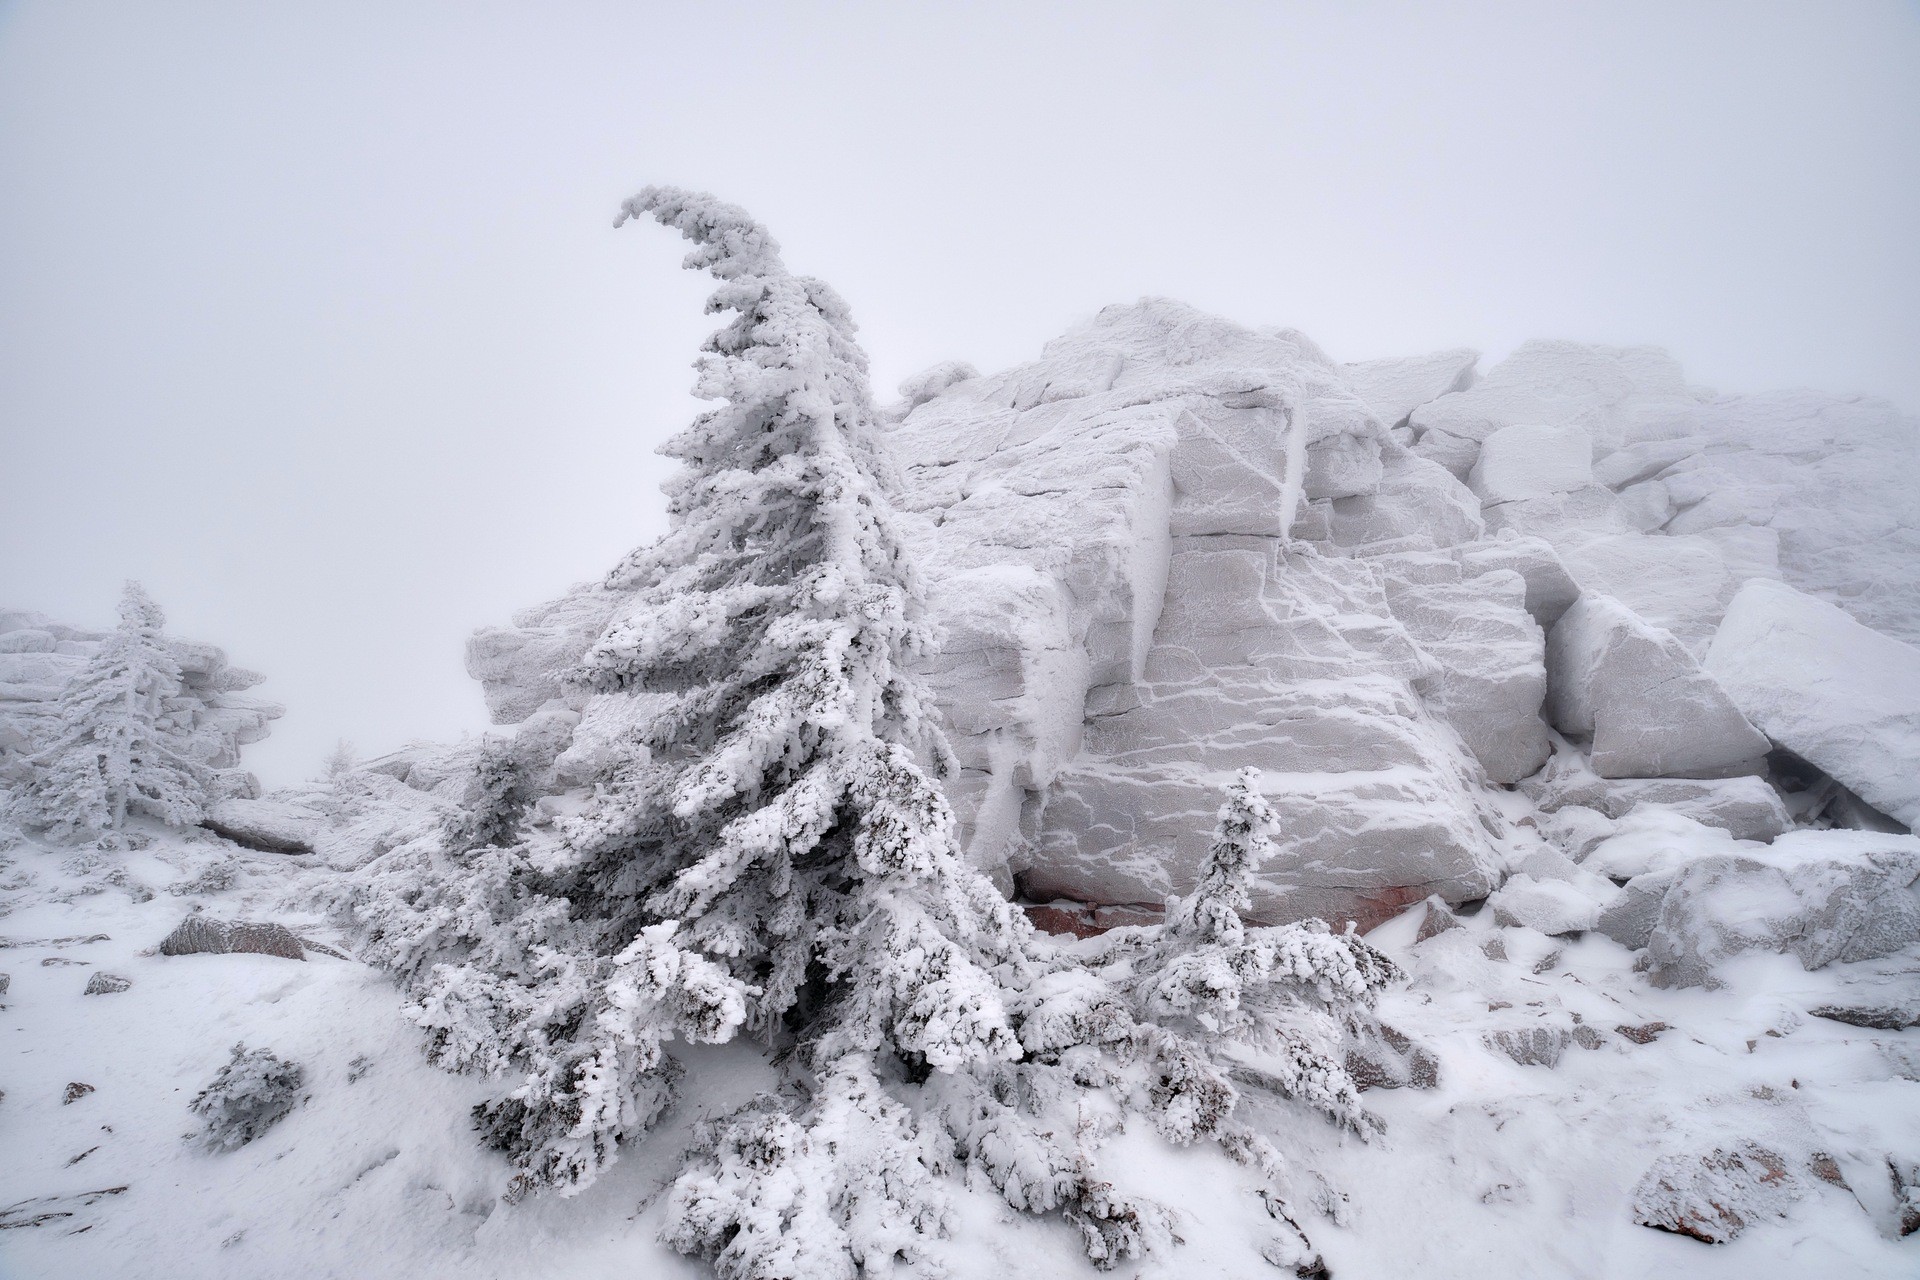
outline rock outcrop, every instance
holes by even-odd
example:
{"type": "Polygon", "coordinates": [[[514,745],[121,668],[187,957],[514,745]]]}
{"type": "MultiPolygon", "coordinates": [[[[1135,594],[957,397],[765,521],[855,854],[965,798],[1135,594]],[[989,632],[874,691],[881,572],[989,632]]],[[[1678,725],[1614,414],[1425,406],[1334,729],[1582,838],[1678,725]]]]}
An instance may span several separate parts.
{"type": "MultiPolygon", "coordinates": [[[[1656,350],[1530,342],[1476,381],[1471,351],[1339,365],[1295,331],[1248,329],[1163,300],[1109,308],[1025,365],[991,376],[951,361],[907,382],[879,430],[945,645],[928,669],[962,768],[949,784],[972,859],[1027,899],[1079,920],[1117,909],[1146,915],[1191,886],[1226,776],[1254,764],[1281,819],[1281,853],[1265,868],[1252,914],[1374,922],[1428,896],[1454,904],[1487,896],[1504,878],[1502,786],[1518,784],[1543,813],[1567,813],[1542,834],[1574,859],[1605,846],[1613,873],[1653,866],[1660,820],[1764,843],[1797,820],[1767,779],[1769,752],[1786,745],[1895,817],[1912,812],[1863,763],[1912,751],[1900,713],[1868,721],[1860,741],[1822,744],[1804,729],[1827,713],[1754,692],[1733,655],[1749,651],[1749,603],[1784,580],[1895,636],[1920,633],[1920,592],[1887,578],[1875,537],[1905,549],[1914,495],[1882,477],[1920,467],[1920,433],[1879,402],[1811,394],[1724,398],[1688,385],[1675,362],[1656,350]],[[1866,507],[1823,527],[1814,513],[1852,483],[1866,507]]],[[[496,720],[548,738],[559,785],[586,785],[611,724],[606,709],[558,679],[620,608],[619,593],[591,584],[474,637],[468,657],[496,720]]],[[[1561,930],[1601,927],[1626,908],[1533,875],[1509,905],[1561,930]]]]}
{"type": "MultiPolygon", "coordinates": [[[[1793,954],[1806,969],[1878,958],[1920,943],[1920,837],[1829,830],[1792,832],[1768,848],[1705,856],[1672,873],[1668,881],[1648,883],[1645,892],[1629,895],[1642,901],[1659,888],[1659,910],[1646,942],[1655,982],[1667,986],[1713,986],[1716,964],[1751,950],[1793,954]]],[[[1616,918],[1620,936],[1638,932],[1625,915],[1616,918]]]]}

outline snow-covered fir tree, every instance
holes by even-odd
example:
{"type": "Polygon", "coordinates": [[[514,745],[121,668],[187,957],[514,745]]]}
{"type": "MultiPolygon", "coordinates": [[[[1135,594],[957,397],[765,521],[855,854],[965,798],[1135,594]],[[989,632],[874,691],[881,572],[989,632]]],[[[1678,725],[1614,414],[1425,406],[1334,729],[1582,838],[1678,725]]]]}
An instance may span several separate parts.
{"type": "Polygon", "coordinates": [[[58,720],[47,740],[26,760],[26,778],[10,808],[12,820],[57,840],[109,836],[123,829],[130,813],[153,817],[173,826],[191,825],[204,817],[214,773],[188,753],[192,718],[175,704],[182,687],[181,669],[164,637],[162,611],[136,582],[127,582],[119,607],[119,625],[60,693],[58,720]]]}
{"type": "MultiPolygon", "coordinates": [[[[674,1074],[665,1039],[723,1039],[744,1025],[776,1047],[797,1048],[813,1090],[800,1124],[903,1123],[875,1084],[1019,1055],[1003,992],[1023,979],[1031,932],[1024,919],[961,859],[950,809],[928,769],[947,756],[911,662],[930,641],[917,584],[882,486],[865,365],[845,306],[824,283],[789,273],[768,233],[736,207],[671,189],[650,189],[627,203],[622,218],[651,214],[697,244],[688,261],[723,281],[711,305],[737,316],[708,342],[697,390],[722,402],[663,448],[686,466],[668,487],[672,532],[609,576],[633,598],[574,673],[578,686],[646,708],[582,814],[551,835],[507,847],[406,848],[379,861],[351,894],[369,956],[407,979],[439,1060],[453,1066],[523,1072],[520,1086],[481,1115],[487,1134],[522,1165],[529,1185],[582,1186],[666,1105],[674,1074]]],[[[719,1237],[687,1226],[678,1239],[692,1252],[715,1252],[719,1237]]]]}
{"type": "Polygon", "coordinates": [[[1255,1174],[1255,1187],[1276,1225],[1268,1256],[1302,1276],[1317,1274],[1321,1261],[1298,1225],[1292,1202],[1302,1188],[1281,1151],[1235,1118],[1242,1087],[1259,1089],[1312,1108],[1364,1136],[1375,1128],[1343,1063],[1349,1025],[1364,1021],[1380,990],[1398,975],[1390,960],[1353,934],[1333,934],[1321,920],[1268,928],[1245,925],[1249,881],[1272,851],[1273,814],[1257,791],[1257,772],[1245,769],[1232,783],[1194,892],[1170,905],[1165,924],[1117,929],[1063,957],[1022,991],[1016,1012],[1024,1057],[929,1084],[962,1158],[1021,1211],[1056,1214],[1079,1229],[1090,1259],[1105,1268],[1164,1246],[1171,1229],[1164,1210],[1146,1199],[1121,1194],[1100,1170],[1099,1145],[1133,1116],[1144,1116],[1173,1144],[1212,1143],[1255,1174]]]}
{"type": "MultiPolygon", "coordinates": [[[[1143,1115],[1174,1143],[1211,1141],[1274,1183],[1280,1156],[1233,1120],[1238,1069],[1208,1039],[1285,1037],[1311,1006],[1369,1000],[1392,967],[1358,939],[1304,926],[1248,931],[1238,917],[1265,845],[1251,786],[1238,789],[1201,886],[1163,929],[1127,931],[1095,952],[1096,966],[1045,939],[964,860],[937,776],[949,755],[915,665],[932,643],[916,573],[897,530],[861,352],[845,304],[822,282],[790,274],[766,230],[733,205],[656,187],[627,202],[621,220],[650,215],[695,242],[687,263],[721,280],[710,307],[735,317],[708,341],[697,390],[720,403],[663,447],[685,467],[668,486],[671,532],[608,575],[627,601],[568,677],[582,699],[621,699],[618,734],[588,795],[567,797],[557,823],[526,825],[520,814],[552,772],[503,748],[480,763],[471,806],[440,833],[376,859],[345,895],[366,958],[397,973],[442,1065],[512,1078],[511,1090],[475,1111],[483,1135],[518,1165],[517,1191],[583,1188],[671,1103],[679,1070],[668,1046],[756,1035],[788,1070],[789,1089],[702,1125],[703,1140],[668,1193],[665,1239],[727,1276],[835,1280],[899,1266],[916,1273],[951,1220],[940,1179],[963,1165],[1020,1211],[1066,1220],[1103,1268],[1172,1243],[1168,1212],[1118,1188],[1099,1163],[1104,1141],[1143,1115]],[[1217,999],[1179,995],[1181,974],[1223,972],[1217,999]]],[[[1289,1095],[1323,1106],[1322,1094],[1294,1079],[1289,1095]]],[[[1342,1071],[1336,1058],[1311,1060],[1331,1080],[1342,1071]]]]}

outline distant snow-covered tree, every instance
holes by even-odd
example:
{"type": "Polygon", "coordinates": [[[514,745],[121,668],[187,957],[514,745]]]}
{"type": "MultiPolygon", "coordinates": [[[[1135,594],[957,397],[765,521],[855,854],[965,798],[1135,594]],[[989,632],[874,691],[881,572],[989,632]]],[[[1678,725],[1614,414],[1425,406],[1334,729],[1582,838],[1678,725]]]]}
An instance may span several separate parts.
{"type": "Polygon", "coordinates": [[[357,760],[357,752],[353,744],[345,738],[340,738],[322,764],[322,778],[327,780],[338,779],[351,772],[357,760]]]}
{"type": "Polygon", "coordinates": [[[202,819],[216,775],[190,754],[191,719],[174,705],[182,689],[181,670],[162,634],[163,613],[137,583],[128,582],[119,607],[120,624],[60,693],[58,722],[46,742],[27,761],[27,779],[10,808],[15,821],[59,839],[101,835],[122,830],[129,814],[144,814],[174,826],[187,826],[202,819]]]}

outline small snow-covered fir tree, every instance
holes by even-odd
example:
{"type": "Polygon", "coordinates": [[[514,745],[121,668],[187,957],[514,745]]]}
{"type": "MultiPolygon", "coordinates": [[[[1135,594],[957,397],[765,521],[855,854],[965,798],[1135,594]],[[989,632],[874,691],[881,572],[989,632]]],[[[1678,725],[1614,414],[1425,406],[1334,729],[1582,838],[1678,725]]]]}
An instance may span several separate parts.
{"type": "Polygon", "coordinates": [[[1251,907],[1251,879],[1274,850],[1270,837],[1276,817],[1258,789],[1259,771],[1247,767],[1229,785],[1206,860],[1192,894],[1170,905],[1165,923],[1157,928],[1115,931],[1097,965],[1125,992],[1137,1015],[1162,1027],[1184,1030],[1230,1076],[1270,1088],[1323,1112],[1334,1121],[1365,1136],[1378,1125],[1360,1103],[1358,1088],[1344,1067],[1346,1036],[1356,1020],[1364,1021],[1381,991],[1401,974],[1390,959],[1350,931],[1336,935],[1320,919],[1272,927],[1247,927],[1241,913],[1251,907]]]}
{"type": "Polygon", "coordinates": [[[488,738],[481,745],[461,809],[449,818],[445,828],[445,843],[450,850],[465,851],[485,846],[506,847],[514,844],[534,797],[526,767],[510,741],[488,738]]]}
{"type": "Polygon", "coordinates": [[[1351,933],[1335,935],[1319,920],[1274,927],[1247,926],[1251,879],[1271,853],[1274,815],[1257,790],[1257,771],[1243,769],[1231,785],[1194,892],[1171,905],[1163,925],[1117,929],[1082,948],[1083,965],[1058,964],[1024,988],[1015,1012],[1024,1054],[1022,1061],[988,1066],[931,1085],[960,1155],[1018,1210],[1057,1214],[1079,1229],[1090,1258],[1103,1269],[1162,1246],[1170,1231],[1165,1212],[1148,1200],[1119,1194],[1098,1168],[1098,1145],[1131,1114],[1144,1115],[1174,1144],[1210,1142],[1258,1175],[1258,1190],[1276,1227],[1267,1255],[1306,1277],[1322,1267],[1289,1202],[1290,1172],[1281,1151],[1235,1118],[1242,1085],[1280,1094],[1364,1135],[1375,1129],[1344,1066],[1345,1032],[1398,973],[1389,959],[1351,933]]]}
{"type": "Polygon", "coordinates": [[[27,760],[28,776],[10,811],[15,821],[61,840],[119,832],[130,814],[144,814],[174,826],[190,825],[203,818],[214,774],[188,753],[191,724],[181,722],[171,704],[182,690],[181,670],[163,636],[164,615],[138,583],[128,581],[119,608],[120,624],[60,693],[58,720],[49,740],[27,760]]]}
{"type": "Polygon", "coordinates": [[[344,738],[340,738],[323,763],[320,776],[322,780],[336,780],[352,772],[358,758],[356,749],[352,743],[344,738]]]}

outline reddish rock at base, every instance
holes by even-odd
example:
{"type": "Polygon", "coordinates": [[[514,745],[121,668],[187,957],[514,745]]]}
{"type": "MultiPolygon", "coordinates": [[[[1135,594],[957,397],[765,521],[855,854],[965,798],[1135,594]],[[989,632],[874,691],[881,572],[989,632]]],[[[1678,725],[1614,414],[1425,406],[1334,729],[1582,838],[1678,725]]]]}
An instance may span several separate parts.
{"type": "Polygon", "coordinates": [[[1346,912],[1334,914],[1338,917],[1327,921],[1336,932],[1341,932],[1350,921],[1357,932],[1363,935],[1401,914],[1405,909],[1432,896],[1426,885],[1412,886],[1393,886],[1365,893],[1355,893],[1352,906],[1346,912]]]}
{"type": "Polygon", "coordinates": [[[1086,938],[1097,936],[1113,928],[1161,924],[1164,919],[1164,909],[1146,904],[1091,904],[1062,899],[1044,904],[1023,904],[1022,908],[1036,928],[1046,933],[1086,938]]]}
{"type": "Polygon", "coordinates": [[[1097,905],[1093,910],[1093,924],[1101,931],[1120,927],[1158,925],[1165,921],[1165,908],[1141,904],[1097,905]]]}
{"type": "Polygon", "coordinates": [[[1094,924],[1091,911],[1083,904],[1063,901],[1057,903],[1024,905],[1023,909],[1034,927],[1045,933],[1086,938],[1095,936],[1104,931],[1094,924]]]}

